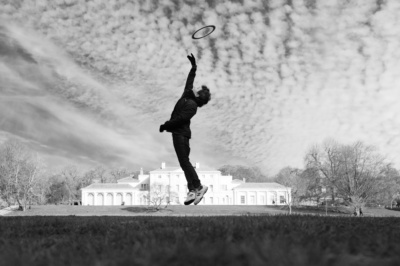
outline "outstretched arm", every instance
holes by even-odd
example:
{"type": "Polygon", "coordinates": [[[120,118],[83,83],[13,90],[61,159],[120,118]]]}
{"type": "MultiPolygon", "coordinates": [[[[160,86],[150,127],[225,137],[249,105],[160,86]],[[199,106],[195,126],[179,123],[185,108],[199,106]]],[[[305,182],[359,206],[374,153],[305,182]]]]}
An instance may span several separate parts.
{"type": "Polygon", "coordinates": [[[188,55],[187,57],[191,63],[192,67],[190,71],[186,82],[184,91],[191,90],[193,89],[193,85],[196,74],[196,71],[197,67],[195,58],[192,53],[191,55],[188,55]]]}

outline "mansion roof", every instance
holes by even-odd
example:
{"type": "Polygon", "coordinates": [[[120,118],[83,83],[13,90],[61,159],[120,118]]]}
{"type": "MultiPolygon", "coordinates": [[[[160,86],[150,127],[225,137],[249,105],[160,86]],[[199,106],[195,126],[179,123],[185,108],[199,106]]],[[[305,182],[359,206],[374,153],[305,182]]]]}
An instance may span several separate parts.
{"type": "Polygon", "coordinates": [[[168,167],[156,169],[151,171],[152,172],[156,171],[159,172],[183,172],[183,171],[180,167],[176,166],[178,167],[168,167]]]}
{"type": "MultiPolygon", "coordinates": [[[[178,166],[175,167],[171,166],[172,167],[167,167],[153,170],[150,172],[183,172],[183,170],[178,166]]],[[[195,168],[196,172],[201,172],[205,171],[212,172],[218,172],[220,171],[212,168],[205,167],[201,166],[203,167],[195,168]]]]}
{"type": "Polygon", "coordinates": [[[113,189],[130,190],[135,189],[134,187],[128,184],[107,183],[106,183],[94,183],[82,189],[88,189],[95,190],[100,189],[98,190],[109,189],[113,189]]]}
{"type": "Polygon", "coordinates": [[[286,187],[282,185],[275,182],[267,183],[266,182],[262,183],[255,183],[249,182],[251,183],[243,183],[234,188],[235,189],[291,189],[288,187],[286,187]]]}
{"type": "Polygon", "coordinates": [[[139,180],[129,176],[130,177],[121,178],[123,179],[118,179],[117,182],[127,182],[131,183],[129,182],[135,183],[139,182],[139,180]]]}

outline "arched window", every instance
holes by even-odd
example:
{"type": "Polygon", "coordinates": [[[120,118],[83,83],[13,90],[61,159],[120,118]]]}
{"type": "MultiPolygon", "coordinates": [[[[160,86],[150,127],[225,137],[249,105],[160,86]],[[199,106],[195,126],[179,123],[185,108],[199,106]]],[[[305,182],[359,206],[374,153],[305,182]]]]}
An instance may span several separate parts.
{"type": "Polygon", "coordinates": [[[95,201],[94,195],[93,193],[89,193],[87,196],[87,205],[93,206],[95,201]]]}
{"type": "Polygon", "coordinates": [[[275,192],[271,192],[270,197],[270,204],[275,205],[277,204],[277,193],[275,192]]]}
{"type": "Polygon", "coordinates": [[[107,193],[106,197],[106,201],[105,205],[113,205],[113,194],[109,193],[107,193]]]}
{"type": "Polygon", "coordinates": [[[96,199],[96,204],[94,205],[100,205],[100,206],[104,205],[104,195],[102,193],[98,193],[96,199]]]}
{"type": "Polygon", "coordinates": [[[122,193],[118,193],[116,194],[115,205],[122,205],[123,200],[122,193]]]}
{"type": "Polygon", "coordinates": [[[133,198],[131,193],[128,193],[126,194],[125,205],[133,205],[132,198],[133,198]]]}

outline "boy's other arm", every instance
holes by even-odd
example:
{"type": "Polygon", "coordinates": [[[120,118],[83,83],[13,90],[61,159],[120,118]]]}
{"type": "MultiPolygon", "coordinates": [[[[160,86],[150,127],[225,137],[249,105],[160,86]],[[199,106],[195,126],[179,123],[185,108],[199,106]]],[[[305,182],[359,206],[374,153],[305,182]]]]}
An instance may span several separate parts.
{"type": "MultiPolygon", "coordinates": [[[[192,102],[187,102],[186,106],[184,108],[178,116],[166,122],[162,125],[162,129],[164,130],[171,131],[175,128],[189,121],[195,115],[197,111],[197,107],[196,103],[192,102]]],[[[160,130],[161,132],[161,127],[160,130]]]]}

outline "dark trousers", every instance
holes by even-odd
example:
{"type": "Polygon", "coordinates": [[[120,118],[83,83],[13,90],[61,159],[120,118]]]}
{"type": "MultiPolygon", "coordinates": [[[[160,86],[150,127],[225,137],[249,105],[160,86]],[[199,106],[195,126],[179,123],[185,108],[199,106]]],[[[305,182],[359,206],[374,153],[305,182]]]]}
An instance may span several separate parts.
{"type": "Polygon", "coordinates": [[[197,174],[194,168],[190,162],[189,157],[190,151],[189,138],[182,135],[172,134],[173,138],[173,144],[181,167],[184,172],[188,185],[188,189],[189,191],[199,187],[201,184],[197,174]]]}

